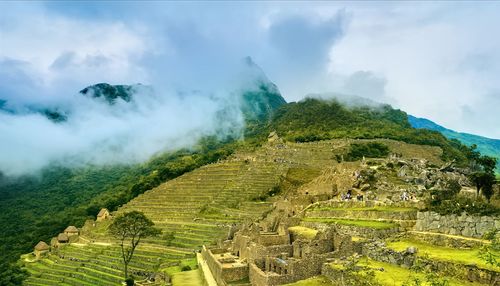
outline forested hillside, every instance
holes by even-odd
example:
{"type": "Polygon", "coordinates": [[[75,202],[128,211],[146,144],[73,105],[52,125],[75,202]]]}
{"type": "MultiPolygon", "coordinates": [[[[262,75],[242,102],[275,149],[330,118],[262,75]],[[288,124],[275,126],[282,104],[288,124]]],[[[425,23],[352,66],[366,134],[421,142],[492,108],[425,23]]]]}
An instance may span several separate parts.
{"type": "MultiPolygon", "coordinates": [[[[154,187],[165,181],[201,166],[224,158],[232,153],[236,143],[219,142],[213,138],[207,138],[194,148],[161,155],[143,164],[131,165],[117,165],[105,167],[89,167],[82,169],[73,169],[55,166],[46,168],[37,176],[28,176],[16,179],[2,178],[0,189],[0,207],[2,211],[0,215],[0,224],[2,228],[2,234],[0,238],[0,250],[1,272],[5,275],[10,275],[7,271],[8,264],[17,260],[20,254],[31,251],[34,242],[48,239],[69,225],[82,225],[86,219],[94,218],[100,208],[105,207],[113,210],[145,191],[154,187]]],[[[0,285],[5,282],[0,279],[0,285]]]]}
{"type": "MultiPolygon", "coordinates": [[[[245,141],[241,141],[239,137],[214,135],[203,138],[194,146],[174,151],[164,152],[141,164],[129,164],[98,166],[90,166],[74,168],[54,163],[38,173],[17,177],[0,176],[0,226],[2,230],[0,237],[0,285],[18,284],[24,276],[18,267],[14,267],[12,263],[18,260],[19,255],[31,251],[35,242],[48,239],[69,225],[82,225],[86,219],[93,218],[103,206],[113,210],[140,194],[162,183],[199,167],[227,157],[241,144],[255,144],[255,136],[249,135],[245,141]]],[[[275,85],[262,75],[257,82],[257,88],[242,93],[240,102],[245,121],[256,130],[248,133],[259,134],[258,129],[268,122],[273,111],[285,102],[275,85]]],[[[121,98],[128,102],[132,97],[137,86],[114,86],[107,84],[97,84],[83,89],[80,93],[84,96],[91,96],[97,99],[102,98],[112,105],[117,98],[121,98]]],[[[65,111],[46,111],[45,116],[56,124],[64,124],[67,117],[65,111]]],[[[233,134],[241,134],[239,129],[233,134]]],[[[41,111],[33,110],[36,114],[41,111]]]]}
{"type": "Polygon", "coordinates": [[[429,130],[412,128],[409,124],[407,114],[388,105],[377,107],[364,106],[348,107],[335,100],[328,101],[310,98],[296,103],[291,103],[281,107],[276,113],[271,128],[290,141],[302,142],[322,140],[337,138],[387,138],[415,144],[438,146],[443,149],[443,159],[448,160],[454,159],[458,162],[465,163],[467,159],[464,153],[468,149],[457,141],[450,141],[438,132],[429,130]]]}
{"type": "MultiPolygon", "coordinates": [[[[113,210],[140,194],[168,180],[206,164],[225,158],[240,146],[256,145],[263,141],[269,132],[275,130],[286,140],[300,142],[321,140],[335,138],[388,138],[418,144],[438,146],[444,150],[443,159],[448,160],[454,159],[459,163],[466,163],[468,148],[455,141],[450,141],[438,132],[411,128],[405,112],[386,106],[378,108],[367,107],[347,107],[334,100],[327,101],[314,99],[307,99],[297,103],[282,104],[273,89],[261,88],[262,95],[269,98],[263,98],[254,93],[248,95],[249,100],[257,104],[248,104],[261,111],[264,106],[264,116],[259,115],[249,120],[244,141],[233,138],[223,141],[214,136],[202,140],[194,147],[160,155],[143,164],[98,167],[92,166],[82,169],[73,169],[57,166],[44,169],[38,176],[30,176],[14,179],[3,177],[0,185],[1,201],[0,223],[3,231],[0,241],[3,280],[11,279],[16,276],[6,270],[8,264],[17,260],[20,254],[31,251],[33,244],[40,240],[47,240],[69,225],[82,225],[86,219],[94,217],[100,208],[105,207],[113,210]]],[[[20,271],[13,268],[9,271],[20,271]]]]}

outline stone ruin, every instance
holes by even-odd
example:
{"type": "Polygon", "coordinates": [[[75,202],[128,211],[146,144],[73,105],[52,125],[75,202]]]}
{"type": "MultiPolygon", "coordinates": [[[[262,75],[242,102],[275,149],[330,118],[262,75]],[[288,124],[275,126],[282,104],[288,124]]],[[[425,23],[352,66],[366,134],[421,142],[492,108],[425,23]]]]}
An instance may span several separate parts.
{"type": "Polygon", "coordinates": [[[278,285],[290,283],[321,274],[322,265],[334,258],[339,258],[354,253],[358,247],[349,236],[339,234],[333,228],[322,231],[318,231],[314,237],[305,237],[291,233],[288,229],[289,225],[281,222],[276,228],[269,225],[262,226],[257,223],[251,223],[235,233],[233,239],[222,242],[219,247],[213,248],[203,247],[201,254],[208,266],[218,285],[227,285],[232,282],[247,280],[254,286],[278,285]]]}

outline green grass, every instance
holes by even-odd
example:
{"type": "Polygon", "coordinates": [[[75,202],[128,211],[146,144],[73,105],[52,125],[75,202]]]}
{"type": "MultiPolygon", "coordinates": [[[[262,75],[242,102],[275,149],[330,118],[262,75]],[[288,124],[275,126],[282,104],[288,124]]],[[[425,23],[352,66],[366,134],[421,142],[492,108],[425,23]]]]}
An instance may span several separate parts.
{"type": "Polygon", "coordinates": [[[378,206],[375,207],[355,207],[351,208],[333,207],[320,207],[312,209],[314,210],[321,210],[340,211],[360,211],[381,212],[413,212],[418,210],[416,208],[400,207],[378,206]]]}
{"type": "Polygon", "coordinates": [[[474,264],[483,269],[488,269],[496,271],[500,271],[500,267],[495,267],[488,264],[479,257],[479,249],[464,249],[452,248],[437,246],[423,242],[414,240],[401,240],[403,241],[391,242],[386,243],[388,247],[401,252],[411,246],[417,247],[419,256],[427,255],[430,259],[443,261],[454,262],[469,265],[474,264]]]}
{"type": "Polygon", "coordinates": [[[393,228],[398,227],[398,224],[390,222],[377,221],[373,220],[357,220],[345,219],[329,218],[313,217],[303,218],[303,221],[312,222],[327,223],[331,224],[336,223],[342,225],[353,226],[383,230],[384,229],[389,229],[393,228]]]}
{"type": "MultiPolygon", "coordinates": [[[[371,268],[378,269],[384,269],[384,271],[379,271],[375,270],[375,275],[376,279],[381,285],[386,286],[399,286],[410,279],[411,276],[418,278],[422,281],[425,281],[425,274],[412,272],[408,269],[400,267],[387,263],[375,261],[370,259],[365,258],[359,261],[357,265],[363,266],[367,266],[371,268]]],[[[448,286],[478,286],[483,285],[478,283],[473,283],[465,281],[461,281],[453,278],[446,278],[449,282],[448,286]]],[[[424,284],[421,286],[431,286],[428,284],[424,284]]]]}
{"type": "Polygon", "coordinates": [[[290,227],[288,230],[292,233],[297,235],[299,237],[307,239],[312,239],[317,235],[318,231],[314,229],[309,228],[300,226],[293,226],[295,227],[290,227]]]}
{"type": "Polygon", "coordinates": [[[294,283],[283,285],[286,286],[336,286],[334,283],[327,278],[323,276],[317,276],[319,277],[314,277],[304,280],[299,281],[294,283]]]}
{"type": "Polygon", "coordinates": [[[203,280],[203,279],[199,270],[197,269],[198,270],[193,270],[189,271],[179,272],[173,275],[172,280],[173,285],[176,286],[199,286],[204,285],[203,280]]]}
{"type": "Polygon", "coordinates": [[[177,266],[175,266],[164,268],[160,271],[165,272],[169,275],[170,276],[171,276],[177,273],[181,272],[182,267],[187,266],[188,266],[192,269],[197,269],[197,262],[195,258],[191,258],[193,259],[186,259],[182,260],[180,264],[177,266]]]}

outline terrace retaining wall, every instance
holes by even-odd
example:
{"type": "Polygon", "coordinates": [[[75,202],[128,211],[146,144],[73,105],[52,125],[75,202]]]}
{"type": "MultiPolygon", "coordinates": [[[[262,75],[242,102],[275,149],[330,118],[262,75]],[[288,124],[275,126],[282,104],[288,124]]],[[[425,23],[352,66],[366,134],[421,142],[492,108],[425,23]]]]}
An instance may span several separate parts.
{"type": "Polygon", "coordinates": [[[435,232],[452,235],[459,235],[467,237],[481,238],[484,234],[493,229],[500,229],[500,218],[487,216],[472,216],[464,213],[461,215],[443,215],[433,212],[419,212],[417,215],[417,220],[415,226],[415,231],[435,232]]]}

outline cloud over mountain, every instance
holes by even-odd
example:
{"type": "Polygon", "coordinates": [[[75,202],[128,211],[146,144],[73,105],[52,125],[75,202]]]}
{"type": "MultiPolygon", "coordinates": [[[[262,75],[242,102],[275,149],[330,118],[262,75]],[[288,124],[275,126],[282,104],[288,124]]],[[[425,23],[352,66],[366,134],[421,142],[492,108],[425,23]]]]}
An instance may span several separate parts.
{"type": "MultiPolygon", "coordinates": [[[[476,5],[469,3],[389,3],[373,5],[369,3],[235,3],[93,2],[91,6],[86,3],[36,2],[25,3],[1,2],[0,26],[0,107],[0,130],[2,154],[1,170],[13,170],[23,167],[35,169],[56,157],[74,161],[74,153],[86,153],[87,161],[122,162],[126,157],[116,158],[110,150],[119,150],[133,160],[141,160],[160,150],[179,145],[192,134],[212,133],[218,127],[213,118],[222,109],[234,106],[234,94],[256,86],[252,76],[240,68],[240,59],[249,55],[257,62],[289,101],[299,100],[308,93],[337,92],[356,95],[390,103],[413,114],[438,121],[453,129],[500,138],[500,119],[495,109],[500,87],[497,76],[500,71],[500,40],[493,37],[500,22],[497,16],[500,7],[495,2],[476,5]],[[101,105],[77,94],[82,88],[100,82],[115,84],[141,83],[154,89],[154,94],[139,93],[132,104],[101,105]],[[33,109],[66,110],[72,113],[65,124],[55,124],[39,113],[29,112],[33,109]],[[126,146],[120,146],[119,142],[127,142],[126,146]]],[[[235,111],[233,124],[241,124],[240,116],[235,111]]]]}

